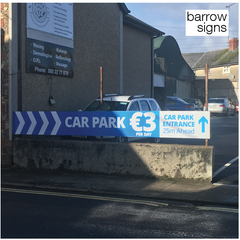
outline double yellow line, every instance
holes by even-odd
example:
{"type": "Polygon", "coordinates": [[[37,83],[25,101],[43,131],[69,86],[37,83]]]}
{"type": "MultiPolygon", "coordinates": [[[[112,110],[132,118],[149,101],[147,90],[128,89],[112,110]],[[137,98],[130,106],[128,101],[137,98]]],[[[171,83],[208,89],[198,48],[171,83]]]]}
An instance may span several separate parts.
{"type": "Polygon", "coordinates": [[[166,203],[157,202],[151,201],[137,200],[133,199],[119,198],[107,197],[90,195],[76,194],[67,193],[55,192],[45,191],[29,190],[21,189],[5,188],[1,188],[1,191],[7,192],[20,193],[29,194],[44,195],[51,196],[77,198],[84,199],[99,200],[103,201],[120,202],[128,203],[141,204],[157,207],[164,206],[168,206],[168,204],[166,203]]]}
{"type": "MultiPolygon", "coordinates": [[[[151,206],[156,207],[166,207],[170,205],[167,203],[158,202],[154,201],[149,201],[132,199],[122,198],[118,198],[99,196],[89,195],[79,194],[65,193],[57,192],[45,191],[29,190],[23,189],[5,188],[1,188],[1,191],[6,192],[18,193],[27,194],[44,195],[48,196],[65,197],[72,198],[87,199],[94,200],[107,201],[125,203],[139,204],[151,206]]],[[[217,207],[213,206],[198,206],[197,205],[196,210],[209,211],[216,211],[227,212],[238,213],[238,209],[234,208],[217,207]]]]}

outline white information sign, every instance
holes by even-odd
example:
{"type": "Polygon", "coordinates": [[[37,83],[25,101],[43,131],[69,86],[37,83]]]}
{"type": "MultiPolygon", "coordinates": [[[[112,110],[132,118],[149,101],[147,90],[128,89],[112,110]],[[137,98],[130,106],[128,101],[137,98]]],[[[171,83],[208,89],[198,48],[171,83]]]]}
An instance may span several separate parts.
{"type": "Polygon", "coordinates": [[[210,112],[208,111],[161,111],[160,114],[160,137],[163,138],[191,138],[206,139],[210,139],[210,112]]]}
{"type": "Polygon", "coordinates": [[[73,3],[27,3],[27,28],[35,29],[36,30],[45,32],[70,39],[73,39],[73,3]]]}

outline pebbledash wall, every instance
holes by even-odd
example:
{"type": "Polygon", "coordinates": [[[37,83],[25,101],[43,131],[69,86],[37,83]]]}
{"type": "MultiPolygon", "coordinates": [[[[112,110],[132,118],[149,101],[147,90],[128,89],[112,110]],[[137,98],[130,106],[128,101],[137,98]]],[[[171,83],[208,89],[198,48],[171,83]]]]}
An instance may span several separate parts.
{"type": "Polygon", "coordinates": [[[85,141],[55,140],[48,140],[16,139],[14,143],[14,163],[20,167],[32,170],[40,169],[57,170],[67,170],[74,171],[106,174],[123,175],[140,176],[149,178],[170,179],[200,180],[210,182],[212,179],[214,159],[214,147],[210,146],[182,145],[171,144],[127,143],[101,142],[93,141],[89,142],[85,141]]]}
{"type": "Polygon", "coordinates": [[[124,94],[130,94],[130,95],[134,94],[138,95],[139,94],[144,94],[148,96],[153,96],[152,92],[153,88],[152,78],[151,74],[153,74],[152,63],[152,52],[150,51],[152,42],[149,38],[149,35],[143,32],[136,30],[124,25],[123,32],[123,70],[124,68],[123,75],[123,90],[124,94]]]}
{"type": "Polygon", "coordinates": [[[99,92],[100,66],[103,70],[104,92],[119,92],[120,60],[120,49],[119,45],[120,35],[120,17],[121,11],[118,4],[94,4],[74,3],[73,8],[74,41],[73,52],[73,71],[74,77],[70,78],[55,76],[49,76],[38,74],[27,73],[26,70],[26,17],[26,4],[21,4],[21,14],[23,18],[21,22],[22,32],[21,57],[22,66],[21,83],[22,107],[22,111],[37,111],[41,110],[48,111],[77,111],[99,96],[99,92]],[[50,94],[57,103],[51,106],[48,102],[50,94]]]}

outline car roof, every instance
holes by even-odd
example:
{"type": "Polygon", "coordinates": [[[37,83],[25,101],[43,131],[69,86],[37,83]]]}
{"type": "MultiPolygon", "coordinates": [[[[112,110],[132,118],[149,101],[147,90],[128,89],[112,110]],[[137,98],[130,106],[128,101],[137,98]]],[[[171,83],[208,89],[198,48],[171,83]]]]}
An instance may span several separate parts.
{"type": "Polygon", "coordinates": [[[209,100],[212,99],[220,99],[218,100],[223,99],[228,99],[226,98],[221,97],[219,98],[209,98],[209,100]]]}
{"type": "Polygon", "coordinates": [[[182,100],[199,100],[201,99],[195,98],[185,98],[182,100]]]}
{"type": "Polygon", "coordinates": [[[180,101],[184,100],[178,97],[171,96],[167,96],[167,98],[168,98],[176,100],[182,100],[180,101]]]}
{"type": "Polygon", "coordinates": [[[106,96],[108,97],[103,97],[103,100],[114,101],[125,101],[129,102],[131,101],[127,99],[131,96],[106,96]]]}
{"type": "MultiPolygon", "coordinates": [[[[151,99],[153,98],[148,98],[143,95],[129,95],[113,94],[107,94],[103,96],[103,100],[108,101],[121,101],[130,102],[135,99],[151,99]]],[[[99,100],[100,100],[100,98],[96,99],[99,100]]]]}

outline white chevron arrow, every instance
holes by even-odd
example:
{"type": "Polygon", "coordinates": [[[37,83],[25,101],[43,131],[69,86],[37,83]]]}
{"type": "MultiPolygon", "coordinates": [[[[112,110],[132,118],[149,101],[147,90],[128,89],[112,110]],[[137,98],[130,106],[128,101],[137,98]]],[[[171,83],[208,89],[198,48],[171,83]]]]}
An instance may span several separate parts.
{"type": "Polygon", "coordinates": [[[40,130],[39,135],[44,135],[45,132],[48,126],[49,122],[47,118],[46,117],[45,113],[41,111],[39,113],[42,119],[43,123],[43,124],[40,130]]]}
{"type": "Polygon", "coordinates": [[[52,115],[55,121],[56,122],[54,127],[51,133],[51,135],[56,135],[57,134],[59,127],[60,129],[61,123],[61,122],[59,118],[57,113],[55,112],[51,112],[52,115]]]}
{"type": "Polygon", "coordinates": [[[31,121],[31,124],[28,130],[27,134],[30,135],[32,134],[37,123],[35,118],[32,112],[27,112],[28,115],[31,121]]]}
{"type": "Polygon", "coordinates": [[[25,124],[25,122],[23,118],[21,113],[19,112],[15,112],[17,116],[17,117],[20,122],[16,131],[15,134],[21,134],[21,132],[25,124]]]}

